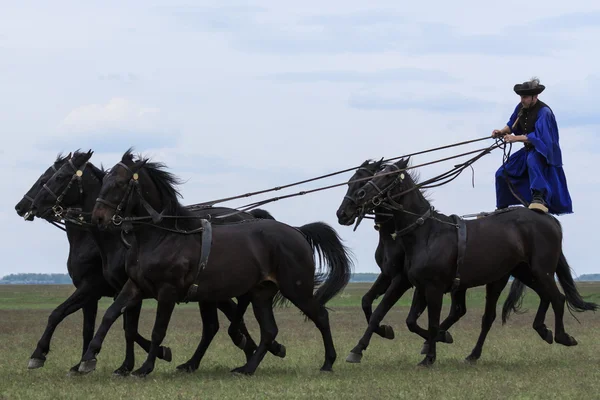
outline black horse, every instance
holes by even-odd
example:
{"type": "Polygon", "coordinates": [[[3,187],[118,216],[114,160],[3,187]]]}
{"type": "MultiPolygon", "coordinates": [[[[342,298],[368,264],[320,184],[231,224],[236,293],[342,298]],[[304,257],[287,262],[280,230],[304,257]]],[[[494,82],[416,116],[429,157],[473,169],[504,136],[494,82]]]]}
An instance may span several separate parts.
{"type": "MultiPolygon", "coordinates": [[[[389,310],[406,291],[412,287],[404,269],[405,253],[401,241],[395,239],[397,228],[389,209],[384,204],[374,208],[375,220],[375,228],[379,233],[379,242],[375,254],[376,261],[381,270],[381,274],[368,292],[363,296],[362,304],[366,319],[369,325],[364,335],[348,355],[347,362],[360,362],[363,352],[368,347],[373,331],[386,338],[385,333],[392,332],[392,328],[384,325],[378,326],[389,310]],[[389,291],[377,308],[373,318],[371,320],[371,307],[373,300],[389,291]],[[393,278],[396,278],[395,284],[389,289],[393,278]]],[[[371,177],[382,168],[383,162],[366,160],[349,180],[347,192],[336,214],[341,225],[352,225],[356,219],[362,217],[361,211],[357,209],[357,201],[352,195],[360,190],[369,181],[365,179],[371,177]]],[[[482,319],[482,330],[476,346],[466,359],[473,362],[480,358],[483,344],[495,315],[495,308],[498,298],[508,281],[508,277],[487,285],[486,310],[482,319]]],[[[452,303],[449,316],[441,323],[437,341],[447,343],[453,343],[453,339],[448,329],[466,314],[466,292],[456,290],[452,295],[452,303]]],[[[406,321],[409,330],[427,339],[428,333],[416,323],[425,308],[425,303],[419,302],[406,321]]],[[[523,294],[524,286],[515,279],[504,305],[506,315],[517,308],[518,300],[523,294]]],[[[425,355],[429,349],[426,341],[421,352],[425,355]]],[[[543,338],[547,338],[546,331],[543,338]]],[[[415,299],[420,299],[416,294],[415,299]]]]}
{"type": "Polygon", "coordinates": [[[352,264],[348,250],[342,243],[335,230],[323,223],[312,223],[296,228],[271,219],[258,219],[212,226],[179,204],[177,191],[174,186],[178,181],[173,175],[163,170],[163,164],[151,163],[146,160],[135,161],[129,150],[104,178],[103,186],[92,214],[93,222],[105,227],[122,220],[121,209],[126,217],[135,216],[132,234],[124,233],[124,237],[131,245],[126,269],[129,279],[105,314],[102,322],[82,360],[79,371],[88,372],[95,368],[97,354],[110,327],[123,311],[150,297],[159,300],[152,336],[152,345],[147,360],[134,374],[143,377],[153,370],[158,349],[164,338],[175,303],[183,301],[200,301],[203,308],[212,309],[216,302],[249,294],[261,331],[261,342],[247,364],[233,371],[248,374],[253,374],[278,332],[273,313],[273,300],[277,294],[294,303],[321,331],[325,349],[325,361],[320,370],[331,371],[336,355],[329,324],[328,313],[324,305],[347,285],[350,278],[352,264]],[[329,274],[323,275],[316,271],[314,251],[329,265],[329,274]],[[155,223],[146,222],[145,216],[151,216],[155,223]]]}
{"type": "MultiPolygon", "coordinates": [[[[93,336],[99,298],[104,297],[114,297],[117,293],[104,278],[102,274],[102,259],[92,237],[71,224],[65,224],[69,246],[69,256],[67,262],[67,270],[77,290],[62,303],[50,314],[46,328],[29,360],[28,369],[34,369],[43,367],[50,348],[50,342],[56,328],[67,316],[80,309],[83,311],[83,354],[87,348],[93,336]]],[[[61,168],[69,163],[71,159],[71,153],[63,158],[60,154],[55,161],[38,179],[15,207],[18,214],[31,222],[35,216],[32,207],[35,197],[42,191],[45,185],[61,168]]],[[[150,341],[138,334],[132,339],[148,352],[150,348],[150,341]]],[[[161,358],[171,361],[171,350],[164,346],[159,354],[161,358]]],[[[50,212],[44,217],[50,222],[55,222],[54,216],[50,212]]],[[[78,373],[79,363],[70,369],[70,373],[78,373]]],[[[128,340],[128,351],[133,352],[133,344],[128,340]]]]}
{"type": "Polygon", "coordinates": [[[436,212],[422,193],[418,185],[407,170],[409,159],[404,159],[386,167],[354,194],[358,207],[369,210],[385,201],[392,214],[396,229],[395,233],[405,249],[407,277],[416,288],[411,314],[423,303],[427,305],[429,322],[427,355],[420,365],[431,366],[436,360],[436,341],[429,338],[436,338],[440,329],[440,317],[443,295],[449,291],[462,292],[469,288],[507,280],[511,274],[536,291],[543,300],[550,300],[555,314],[555,341],[566,346],[577,345],[576,340],[565,332],[563,321],[565,297],[570,309],[581,312],[598,308],[597,304],[584,301],[578,292],[573,280],[569,266],[562,252],[562,229],[555,217],[521,207],[509,208],[480,219],[465,221],[455,216],[449,216],[436,212]],[[565,293],[561,294],[554,279],[555,272],[565,293]]]}
{"type": "MultiPolygon", "coordinates": [[[[115,298],[127,279],[125,272],[126,248],[120,240],[120,236],[94,229],[84,229],[78,224],[67,220],[65,225],[70,246],[67,267],[76,289],[75,293],[53,311],[49,318],[47,327],[29,362],[29,368],[38,368],[43,366],[48,352],[52,335],[58,324],[67,316],[81,308],[84,312],[83,349],[82,355],[86,351],[93,336],[98,302],[101,297],[110,297],[115,298]]],[[[54,164],[46,170],[15,208],[21,216],[27,215],[32,220],[35,213],[52,222],[56,218],[55,213],[64,214],[65,208],[80,209],[82,213],[91,213],[96,198],[100,190],[105,171],[88,162],[92,152],[84,153],[76,152],[74,156],[58,157],[54,164]],[[35,197],[39,200],[34,209],[33,204],[35,197]],[[56,193],[61,193],[60,200],[56,193]],[[81,171],[80,177],[76,171],[81,171]],[[73,186],[73,181],[79,182],[73,186]]],[[[114,373],[121,375],[127,374],[134,366],[133,341],[149,352],[151,342],[137,333],[137,322],[139,318],[140,308],[133,308],[124,314],[124,328],[130,325],[130,334],[127,338],[126,360],[114,373]]],[[[229,334],[236,345],[245,351],[247,357],[251,356],[257,347],[242,321],[239,325],[230,325],[229,334]]],[[[206,348],[200,345],[193,357],[186,363],[177,368],[191,372],[197,368],[206,348]]],[[[236,304],[230,300],[218,303],[219,308],[231,321],[236,314],[236,304]]],[[[196,212],[200,215],[218,215],[235,211],[228,208],[209,208],[196,212]]],[[[256,217],[247,213],[241,213],[222,219],[222,221],[238,221],[256,217]]],[[[209,320],[203,325],[203,329],[216,333],[218,329],[218,321],[209,320]]],[[[285,347],[276,343],[268,350],[279,356],[285,357],[285,347]]],[[[171,350],[166,347],[160,347],[159,358],[171,361],[171,350]]],[[[254,210],[263,217],[272,218],[265,210],[254,210]]],[[[79,368],[78,364],[70,370],[76,373],[79,368]]]]}

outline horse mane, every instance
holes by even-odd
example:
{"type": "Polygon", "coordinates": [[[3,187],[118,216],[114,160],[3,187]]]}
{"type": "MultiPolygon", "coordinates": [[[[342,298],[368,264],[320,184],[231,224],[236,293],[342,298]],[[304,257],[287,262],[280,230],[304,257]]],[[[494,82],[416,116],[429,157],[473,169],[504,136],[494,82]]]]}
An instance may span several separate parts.
{"type": "MultiPolygon", "coordinates": [[[[403,171],[410,178],[412,182],[415,186],[419,184],[421,178],[419,170],[413,169],[407,169],[403,171]]],[[[430,194],[427,189],[423,188],[419,188],[418,191],[425,201],[432,203],[433,201],[430,194]]],[[[411,166],[412,161],[409,157],[408,161],[404,158],[397,162],[406,162],[405,169],[411,166]]],[[[390,165],[395,163],[388,163],[384,164],[385,169],[390,165]]]]}
{"type": "Polygon", "coordinates": [[[175,186],[180,185],[184,182],[177,177],[177,176],[165,170],[167,167],[164,163],[158,162],[153,162],[148,158],[138,154],[137,161],[134,157],[132,151],[132,147],[123,154],[123,160],[129,160],[133,162],[144,162],[143,168],[155,185],[158,191],[164,206],[164,211],[171,214],[178,212],[180,214],[182,210],[186,210],[180,203],[178,199],[183,197],[175,186]]]}
{"type": "Polygon", "coordinates": [[[54,164],[61,164],[69,158],[70,154],[70,153],[67,155],[63,155],[63,153],[61,152],[59,152],[56,157],[54,164]]]}

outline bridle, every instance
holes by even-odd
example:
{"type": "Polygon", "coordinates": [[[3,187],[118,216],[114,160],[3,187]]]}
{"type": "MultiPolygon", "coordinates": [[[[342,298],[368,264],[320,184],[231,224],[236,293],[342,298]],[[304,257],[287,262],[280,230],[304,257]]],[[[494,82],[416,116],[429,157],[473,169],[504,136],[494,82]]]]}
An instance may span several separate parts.
{"type": "MultiPolygon", "coordinates": [[[[131,176],[126,190],[119,204],[115,204],[101,197],[96,198],[96,202],[104,205],[114,210],[115,211],[111,220],[114,225],[117,226],[121,225],[125,219],[125,216],[121,215],[124,206],[131,207],[131,197],[135,191],[139,195],[140,201],[146,210],[150,215],[152,220],[155,224],[162,221],[162,215],[155,210],[145,199],[140,188],[139,181],[139,174],[130,170],[132,169],[122,162],[115,164],[125,169],[131,176]]],[[[138,219],[146,219],[145,217],[141,217],[138,219]]]]}
{"type": "Polygon", "coordinates": [[[77,168],[70,158],[67,163],[63,164],[58,170],[53,166],[55,172],[49,180],[51,180],[66,166],[70,167],[73,171],[73,174],[69,182],[65,188],[60,195],[56,195],[53,190],[49,188],[47,184],[42,185],[42,189],[47,191],[56,201],[54,206],[52,207],[55,217],[60,218],[63,216],[64,210],[62,203],[64,197],[70,189],[74,182],[77,181],[79,188],[79,195],[81,200],[83,195],[82,175],[88,163],[87,160],[81,168],[77,168]]]}

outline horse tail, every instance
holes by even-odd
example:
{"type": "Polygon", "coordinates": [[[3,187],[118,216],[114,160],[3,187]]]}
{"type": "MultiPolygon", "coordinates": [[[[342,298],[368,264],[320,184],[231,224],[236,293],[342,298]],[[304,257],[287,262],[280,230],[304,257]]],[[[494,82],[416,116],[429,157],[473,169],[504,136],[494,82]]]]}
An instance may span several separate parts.
{"type": "Polygon", "coordinates": [[[525,313],[522,311],[520,311],[523,302],[523,298],[526,287],[524,283],[517,279],[514,279],[511,285],[509,293],[504,303],[502,311],[502,324],[504,325],[507,321],[511,313],[520,314],[525,313]]]}
{"type": "Polygon", "coordinates": [[[559,281],[564,292],[569,310],[578,312],[591,311],[596,311],[598,308],[598,304],[584,301],[577,289],[573,279],[570,267],[563,252],[561,252],[556,272],[559,281]]]}
{"type": "Polygon", "coordinates": [[[324,305],[345,288],[351,277],[353,267],[353,263],[351,259],[351,251],[343,243],[336,231],[328,224],[321,222],[316,222],[304,225],[298,228],[303,233],[310,245],[313,251],[316,251],[319,259],[319,265],[321,268],[324,260],[329,268],[329,272],[326,274],[319,271],[315,276],[315,283],[322,283],[315,292],[315,297],[320,304],[324,305]]]}
{"type": "Polygon", "coordinates": [[[259,219],[270,219],[275,220],[275,218],[267,211],[263,209],[254,209],[248,212],[250,213],[250,214],[259,219]]]}

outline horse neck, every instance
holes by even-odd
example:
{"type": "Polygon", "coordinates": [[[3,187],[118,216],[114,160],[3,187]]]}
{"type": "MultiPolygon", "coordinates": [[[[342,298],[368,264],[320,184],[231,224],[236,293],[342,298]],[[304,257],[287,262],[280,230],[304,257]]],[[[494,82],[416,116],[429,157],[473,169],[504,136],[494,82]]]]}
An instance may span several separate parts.
{"type": "MultiPolygon", "coordinates": [[[[191,216],[193,214],[180,204],[176,197],[172,198],[167,198],[161,194],[155,183],[148,177],[141,183],[140,189],[136,196],[142,195],[144,199],[138,198],[135,205],[132,209],[133,216],[139,216],[148,217],[150,214],[144,205],[143,200],[147,202],[154,211],[165,216],[191,216]]],[[[165,218],[158,224],[162,227],[173,229],[179,228],[187,230],[196,221],[192,218],[185,218],[181,219],[173,218],[165,218]]],[[[141,229],[137,231],[145,231],[145,229],[141,229]]],[[[197,224],[200,221],[196,220],[197,224]]]]}
{"type": "MultiPolygon", "coordinates": [[[[402,210],[398,210],[395,206],[392,212],[394,216],[395,229],[399,231],[413,224],[420,216],[424,215],[427,211],[432,209],[431,205],[429,202],[417,188],[405,194],[395,201],[402,206],[402,210]]],[[[414,234],[415,230],[411,230],[406,235],[414,234]]],[[[393,196],[394,192],[398,193],[401,191],[397,189],[390,194],[393,196]]]]}

